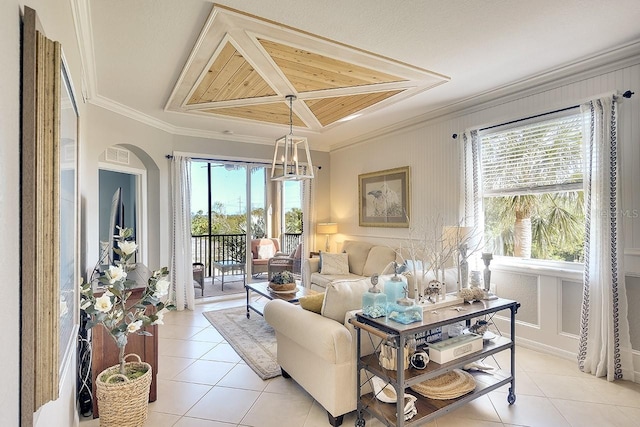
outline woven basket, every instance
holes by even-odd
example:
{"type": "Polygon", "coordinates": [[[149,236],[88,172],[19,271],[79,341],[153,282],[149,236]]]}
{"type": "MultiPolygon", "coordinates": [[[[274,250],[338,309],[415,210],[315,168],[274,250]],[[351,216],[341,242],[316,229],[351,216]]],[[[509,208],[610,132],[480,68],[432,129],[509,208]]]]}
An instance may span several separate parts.
{"type": "Polygon", "coordinates": [[[140,357],[134,354],[125,355],[125,360],[130,356],[135,356],[138,361],[125,363],[125,367],[146,368],[146,373],[132,381],[119,373],[119,365],[113,366],[102,371],[96,378],[96,394],[98,403],[100,427],[142,427],[147,418],[149,393],[152,376],[152,367],[147,363],[141,361],[140,357]],[[121,378],[125,381],[112,383],[108,381],[114,378],[121,378]]]}
{"type": "Polygon", "coordinates": [[[278,284],[271,282],[270,282],[268,286],[271,290],[278,292],[284,292],[291,291],[292,293],[296,291],[297,286],[296,283],[278,284]]]}

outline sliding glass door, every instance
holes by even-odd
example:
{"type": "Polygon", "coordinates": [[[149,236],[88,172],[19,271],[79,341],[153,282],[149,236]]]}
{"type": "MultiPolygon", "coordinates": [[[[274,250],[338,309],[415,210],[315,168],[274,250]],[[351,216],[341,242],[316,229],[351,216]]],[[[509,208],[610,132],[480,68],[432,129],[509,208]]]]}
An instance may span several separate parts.
{"type": "MultiPolygon", "coordinates": [[[[208,276],[214,275],[213,262],[228,261],[243,263],[250,257],[247,242],[254,238],[270,237],[267,210],[266,170],[264,166],[259,166],[233,162],[192,161],[192,236],[194,261],[203,263],[208,276]]],[[[246,268],[249,274],[250,263],[247,263],[246,268]]]]}

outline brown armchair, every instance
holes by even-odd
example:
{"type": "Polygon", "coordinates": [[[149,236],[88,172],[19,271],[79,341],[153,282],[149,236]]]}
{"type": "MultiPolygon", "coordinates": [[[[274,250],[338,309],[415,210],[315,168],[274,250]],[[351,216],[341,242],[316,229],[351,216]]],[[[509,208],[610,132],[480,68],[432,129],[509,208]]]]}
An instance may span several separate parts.
{"type": "Polygon", "coordinates": [[[301,242],[290,255],[281,255],[275,256],[269,259],[267,264],[268,276],[268,280],[271,280],[274,273],[287,270],[292,272],[296,276],[301,276],[302,247],[301,242]]]}
{"type": "Polygon", "coordinates": [[[275,256],[280,256],[285,254],[280,253],[280,249],[279,240],[275,238],[264,238],[260,239],[251,239],[251,252],[252,256],[251,273],[254,277],[259,274],[268,272],[268,263],[269,259],[275,256]]]}

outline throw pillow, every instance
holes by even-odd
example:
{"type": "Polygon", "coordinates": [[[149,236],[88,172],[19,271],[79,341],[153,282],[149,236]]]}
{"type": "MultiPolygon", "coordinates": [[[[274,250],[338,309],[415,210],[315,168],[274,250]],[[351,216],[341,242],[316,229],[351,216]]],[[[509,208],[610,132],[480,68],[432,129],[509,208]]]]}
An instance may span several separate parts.
{"type": "Polygon", "coordinates": [[[325,295],[324,293],[319,293],[317,294],[300,297],[299,300],[300,305],[303,309],[314,312],[320,314],[321,312],[324,299],[325,295]]]}
{"type": "Polygon", "coordinates": [[[370,278],[356,280],[343,280],[335,281],[328,285],[326,289],[321,314],[326,317],[330,318],[342,324],[345,320],[345,316],[347,311],[362,309],[362,296],[365,291],[366,293],[371,286],[370,278]]]}
{"type": "Polygon", "coordinates": [[[259,245],[258,248],[258,259],[268,259],[274,256],[275,252],[275,249],[273,245],[259,245]]]}
{"type": "Polygon", "coordinates": [[[326,275],[349,275],[348,254],[346,253],[328,253],[324,252],[320,254],[322,266],[321,267],[320,273],[326,275]]]}

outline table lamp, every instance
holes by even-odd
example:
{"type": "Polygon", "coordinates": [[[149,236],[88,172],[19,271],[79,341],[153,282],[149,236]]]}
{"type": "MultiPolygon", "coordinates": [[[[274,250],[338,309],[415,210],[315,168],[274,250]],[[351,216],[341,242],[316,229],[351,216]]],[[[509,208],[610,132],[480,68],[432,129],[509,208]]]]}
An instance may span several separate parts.
{"type": "Polygon", "coordinates": [[[329,252],[329,236],[337,233],[338,229],[337,227],[337,223],[317,223],[317,233],[326,235],[325,250],[327,252],[329,252]]]}

